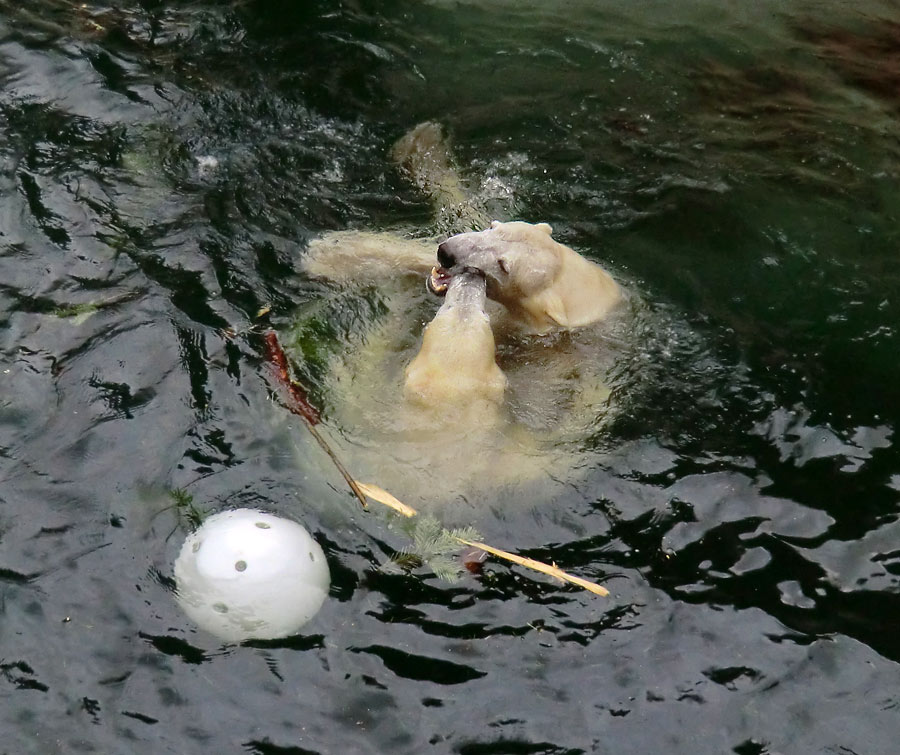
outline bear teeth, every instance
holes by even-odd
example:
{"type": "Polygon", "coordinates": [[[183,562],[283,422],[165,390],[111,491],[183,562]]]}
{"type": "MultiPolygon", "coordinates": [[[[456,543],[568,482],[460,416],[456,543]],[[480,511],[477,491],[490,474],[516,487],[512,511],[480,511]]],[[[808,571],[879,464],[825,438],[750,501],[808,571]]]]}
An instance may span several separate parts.
{"type": "Polygon", "coordinates": [[[435,266],[432,269],[430,275],[427,280],[427,288],[433,293],[437,295],[444,295],[448,288],[448,282],[449,277],[446,270],[435,266]]]}

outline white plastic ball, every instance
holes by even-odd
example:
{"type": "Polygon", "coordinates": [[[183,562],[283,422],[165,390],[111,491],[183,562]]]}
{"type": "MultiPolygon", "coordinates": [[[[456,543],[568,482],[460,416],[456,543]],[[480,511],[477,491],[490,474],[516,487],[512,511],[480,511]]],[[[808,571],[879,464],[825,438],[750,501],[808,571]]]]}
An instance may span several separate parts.
{"type": "Polygon", "coordinates": [[[299,523],[251,509],[239,509],[212,515],[194,532],[187,537],[174,566],[177,599],[186,613],[197,625],[224,640],[273,639],[292,635],[316,614],[326,598],[330,583],[330,573],[321,547],[299,523]]]}

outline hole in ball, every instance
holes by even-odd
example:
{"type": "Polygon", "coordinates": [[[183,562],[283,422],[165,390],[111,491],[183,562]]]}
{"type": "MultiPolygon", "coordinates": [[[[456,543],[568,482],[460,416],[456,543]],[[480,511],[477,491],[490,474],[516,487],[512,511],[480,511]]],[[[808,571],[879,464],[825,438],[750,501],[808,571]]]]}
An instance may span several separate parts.
{"type": "Polygon", "coordinates": [[[234,567],[236,571],[241,572],[245,571],[247,568],[247,564],[245,560],[240,560],[235,563],[234,567]]]}

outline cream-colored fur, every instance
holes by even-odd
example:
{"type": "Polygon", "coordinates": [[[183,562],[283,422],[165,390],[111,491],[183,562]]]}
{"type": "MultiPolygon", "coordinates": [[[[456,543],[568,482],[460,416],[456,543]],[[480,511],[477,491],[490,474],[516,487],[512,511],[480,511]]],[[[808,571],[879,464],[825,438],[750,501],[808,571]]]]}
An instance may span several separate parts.
{"type": "Polygon", "coordinates": [[[449,499],[474,501],[488,489],[493,501],[501,488],[510,491],[526,483],[533,493],[538,479],[550,486],[565,485],[568,476],[584,466],[579,445],[606,407],[609,393],[602,380],[617,353],[598,329],[581,327],[606,317],[620,297],[619,288],[601,268],[552,240],[547,224],[505,223],[492,225],[481,209],[468,201],[439,126],[423,123],[398,142],[392,153],[400,168],[434,201],[437,231],[457,233],[441,246],[468,259],[454,269],[446,297],[432,318],[436,299],[425,292],[424,277],[437,262],[438,241],[405,238],[398,234],[357,231],[335,231],[311,242],[303,263],[305,273],[349,288],[342,296],[377,297],[379,317],[359,316],[358,324],[329,365],[323,384],[325,421],[338,431],[332,436],[342,457],[356,476],[379,484],[415,506],[449,499]],[[533,332],[558,331],[556,336],[522,338],[522,329],[533,332]],[[513,333],[497,326],[501,316],[516,322],[513,333]]]}
{"type": "Polygon", "coordinates": [[[582,327],[602,320],[621,300],[620,287],[601,267],[553,239],[551,227],[545,223],[506,222],[494,221],[489,229],[456,235],[439,244],[437,256],[442,265],[452,273],[473,268],[480,270],[486,277],[488,295],[505,306],[511,317],[531,332],[544,333],[556,328],[568,329],[582,327]]]}
{"type": "Polygon", "coordinates": [[[430,240],[404,238],[395,234],[349,230],[328,233],[311,241],[302,263],[302,269],[310,276],[342,284],[377,284],[412,277],[421,283],[436,263],[436,243],[430,240]]]}
{"type": "Polygon", "coordinates": [[[443,303],[435,316],[425,329],[419,352],[406,369],[404,390],[407,399],[425,410],[430,410],[456,422],[491,424],[498,415],[508,380],[495,362],[495,342],[489,319],[483,308],[486,300],[484,279],[481,275],[462,274],[452,280],[443,303]]]}
{"type": "Polygon", "coordinates": [[[446,235],[488,227],[490,219],[482,208],[465,193],[463,182],[453,163],[447,140],[440,125],[432,122],[425,122],[412,129],[393,146],[391,154],[399,170],[431,200],[435,215],[435,225],[429,238],[413,238],[398,232],[381,232],[350,230],[329,232],[311,240],[301,266],[308,275],[342,284],[381,283],[412,276],[422,281],[436,263],[437,235],[446,235]]]}
{"type": "Polygon", "coordinates": [[[463,182],[454,165],[448,142],[440,125],[433,122],[425,122],[418,125],[400,139],[393,147],[392,156],[399,168],[432,202],[435,209],[437,232],[450,234],[470,230],[477,230],[488,227],[490,218],[465,190],[463,182]]]}

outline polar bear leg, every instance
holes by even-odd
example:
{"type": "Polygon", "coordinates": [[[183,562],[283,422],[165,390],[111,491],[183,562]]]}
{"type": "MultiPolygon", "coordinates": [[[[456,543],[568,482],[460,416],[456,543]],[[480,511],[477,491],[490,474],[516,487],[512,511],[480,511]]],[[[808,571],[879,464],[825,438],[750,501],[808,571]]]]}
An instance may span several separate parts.
{"type": "Polygon", "coordinates": [[[436,242],[428,240],[404,238],[391,233],[352,231],[338,231],[328,233],[311,241],[301,265],[304,272],[311,276],[325,279],[338,283],[366,283],[386,281],[408,276],[424,278],[436,263],[436,242]]]}
{"type": "Polygon", "coordinates": [[[392,157],[399,168],[431,201],[435,211],[437,228],[442,233],[450,234],[487,228],[491,220],[483,207],[466,191],[451,154],[449,142],[441,125],[434,122],[423,122],[414,127],[396,142],[392,150],[392,157]]]}

